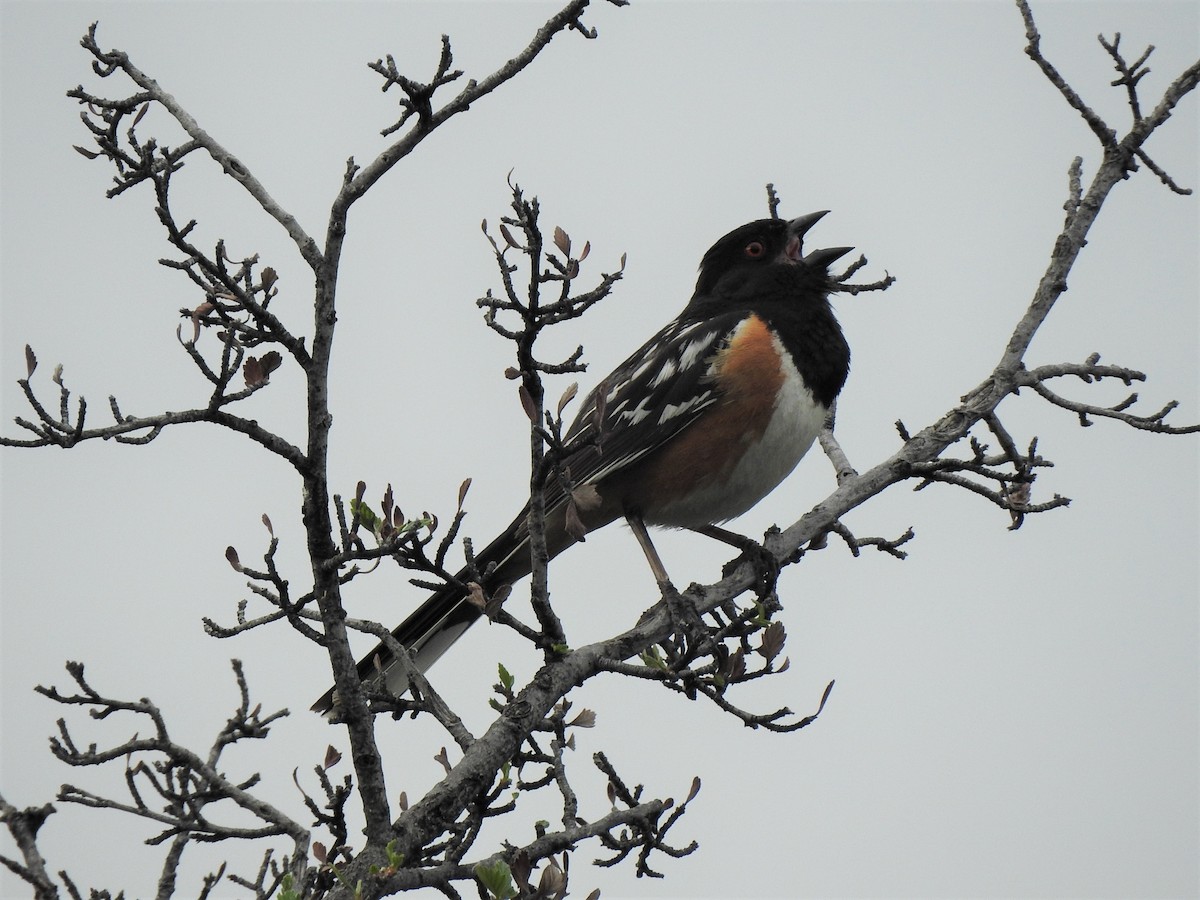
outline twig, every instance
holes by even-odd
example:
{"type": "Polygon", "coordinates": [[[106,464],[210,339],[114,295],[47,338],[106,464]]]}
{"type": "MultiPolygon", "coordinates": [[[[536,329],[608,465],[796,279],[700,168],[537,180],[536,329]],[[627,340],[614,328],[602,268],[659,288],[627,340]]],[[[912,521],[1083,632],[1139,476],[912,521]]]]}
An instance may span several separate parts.
{"type": "Polygon", "coordinates": [[[24,862],[20,862],[5,856],[0,856],[0,863],[32,887],[36,900],[56,900],[59,896],[58,890],[46,869],[46,863],[37,845],[37,833],[48,817],[56,811],[52,804],[47,803],[40,807],[15,808],[0,794],[0,822],[6,826],[24,862]]]}
{"type": "MultiPolygon", "coordinates": [[[[271,196],[245,165],[208,134],[191,115],[168,93],[162,90],[157,82],[134,65],[127,54],[119,50],[102,51],[96,40],[97,23],[93,23],[80,44],[98,60],[93,66],[98,74],[106,78],[119,68],[145,92],[134,99],[139,103],[150,99],[162,105],[188,134],[197,146],[203,147],[224,172],[243,186],[263,209],[282,226],[296,244],[305,260],[315,269],[322,264],[321,253],[315,241],[305,232],[296,219],[283,209],[271,196]]],[[[68,96],[76,98],[85,103],[96,104],[98,100],[79,88],[68,92],[68,96]]]]}

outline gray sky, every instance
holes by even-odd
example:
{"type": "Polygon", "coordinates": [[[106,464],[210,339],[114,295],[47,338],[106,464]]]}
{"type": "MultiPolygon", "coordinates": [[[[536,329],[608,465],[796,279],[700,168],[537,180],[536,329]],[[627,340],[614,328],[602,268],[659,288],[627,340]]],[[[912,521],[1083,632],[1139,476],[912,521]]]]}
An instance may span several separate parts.
{"type": "MultiPolygon", "coordinates": [[[[1042,273],[1062,218],[1070,159],[1081,154],[1090,179],[1100,154],[1089,131],[1025,57],[1022,22],[1010,3],[637,3],[588,13],[600,40],[561,35],[532,69],[430,139],[354,209],[343,263],[334,380],[333,485],[348,496],[362,478],[375,498],[390,480],[405,511],[451,512],[460,480],[474,476],[466,532],[485,542],[523,502],[525,425],[512,384],[501,377],[510,349],[482,326],[473,300],[498,282],[478,223],[505,213],[507,171],[542,200],[544,221],[593,244],[585,273],[629,265],[616,295],[551,341],[587,345],[586,389],[684,305],[702,252],[726,230],[765,214],[764,183],[776,183],[788,216],[830,208],[811,240],[865,252],[868,278],[897,275],[893,290],[835,301],[855,356],[840,407],[839,438],[861,470],[895,451],[897,418],[914,430],[931,422],[990,371],[1042,273]]],[[[846,518],[859,536],[918,532],[904,563],[875,553],[853,560],[836,540],[782,578],[791,671],[735,698],[752,709],[813,710],[828,679],[838,682],[820,722],[794,736],[753,733],[708,707],[613,678],[597,679],[572,698],[599,711],[598,727],[577,737],[581,815],[598,818],[608,807],[587,760],[604,748],[628,780],[682,799],[694,774],[705,784],[677,836],[703,845],[686,861],[659,860],[666,881],[634,881],[631,869],[591,870],[589,847],[573,860],[573,893],[602,887],[605,897],[1173,897],[1197,895],[1200,475],[1195,438],[1167,438],[1100,421],[1089,429],[1026,393],[1000,407],[1009,431],[1057,463],[1035,485],[1035,501],[1064,493],[1073,504],[1007,532],[1008,516],[962,491],[897,487],[846,518]]],[[[18,386],[27,341],[42,360],[35,380],[48,403],[55,363],[100,424],[112,392],[133,415],[202,404],[208,393],[175,341],[176,309],[198,302],[185,278],[154,263],[168,253],[145,189],[106,202],[109,169],[70,150],[88,141],[66,89],[97,82],[77,38],[98,18],[100,44],[124,49],[251,169],[312,234],[320,236],[348,156],[371,160],[396,109],[365,64],[390,52],[417,79],[434,71],[442,31],[451,34],[458,66],[481,77],[521,48],[552,7],[542,4],[5,3],[1,7],[0,397],[5,421],[26,413],[18,386]]],[[[65,782],[118,792],[120,774],[66,770],[46,754],[46,738],[65,713],[79,742],[121,740],[145,723],[92,721],[32,694],[34,683],[67,685],[63,660],[83,660],[97,689],[159,702],[180,740],[204,747],[237,700],[228,658],[243,658],[256,700],[295,711],[266,745],[226,759],[230,772],[265,771],[264,793],[302,818],[290,772],[309,772],[340,734],[304,710],[329,680],[322,652],[279,628],[214,646],[199,618],[230,622],[246,589],[222,558],[227,544],[254,561],[267,546],[259,515],[269,513],[283,542],[279,560],[297,587],[305,582],[297,479],[236,437],[201,427],[170,431],[148,446],[2,452],[2,791],[16,805],[42,804],[65,782]]],[[[1145,171],[1115,190],[1056,310],[1028,354],[1031,365],[1103,357],[1147,372],[1145,412],[1178,398],[1177,425],[1199,419],[1197,199],[1173,196],[1145,171]]],[[[1129,114],[1095,35],[1119,30],[1128,50],[1156,44],[1143,94],[1148,104],[1200,51],[1200,12],[1193,2],[1035,3],[1045,51],[1085,98],[1120,131],[1129,114]]],[[[257,252],[281,274],[278,312],[299,331],[308,326],[311,279],[283,232],[209,162],[193,157],[178,178],[174,203],[207,247],[222,235],[236,256],[257,252]]],[[[653,601],[654,588],[626,529],[608,528],[554,566],[554,594],[574,644],[622,629],[653,601]]],[[[48,860],[83,884],[151,893],[161,854],[139,843],[154,832],[126,816],[62,809],[41,832],[48,860]]],[[[497,661],[528,677],[537,659],[496,627],[479,626],[434,670],[435,682],[472,728],[481,729],[497,661]]],[[[381,724],[391,792],[419,796],[441,771],[431,757],[447,739],[431,727],[381,724]]],[[[816,451],[785,484],[733,526],[750,535],[794,520],[833,489],[831,468],[816,451]]],[[[1183,186],[1200,187],[1195,97],[1190,97],[1147,149],[1183,186]]],[[[241,412],[297,439],[301,380],[285,368],[241,412]]],[[[670,533],[659,542],[676,582],[712,581],[725,557],[702,537],[670,533]]],[[[350,594],[353,613],[396,622],[421,594],[387,571],[350,594]]],[[[1062,384],[1071,397],[1114,404],[1128,392],[1121,384],[1062,384]]],[[[244,875],[255,869],[263,848],[229,848],[244,875]]],[[[179,134],[155,112],[141,126],[173,144],[179,134]]],[[[183,894],[196,894],[203,869],[193,853],[183,894]]],[[[5,872],[0,896],[21,890],[5,872]]],[[[114,79],[101,92],[132,93],[114,79]]]]}

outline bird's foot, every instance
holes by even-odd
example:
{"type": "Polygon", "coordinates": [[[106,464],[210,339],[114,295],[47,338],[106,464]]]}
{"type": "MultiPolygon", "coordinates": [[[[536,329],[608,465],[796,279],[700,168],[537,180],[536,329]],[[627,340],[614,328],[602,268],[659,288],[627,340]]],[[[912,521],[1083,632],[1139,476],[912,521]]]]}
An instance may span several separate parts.
{"type": "Polygon", "coordinates": [[[756,585],[756,592],[760,599],[764,599],[774,592],[776,584],[781,568],[781,563],[766,547],[751,538],[714,525],[693,529],[699,533],[741,550],[741,554],[728,562],[722,568],[722,577],[728,577],[742,565],[749,562],[754,568],[757,576],[756,585]]]}

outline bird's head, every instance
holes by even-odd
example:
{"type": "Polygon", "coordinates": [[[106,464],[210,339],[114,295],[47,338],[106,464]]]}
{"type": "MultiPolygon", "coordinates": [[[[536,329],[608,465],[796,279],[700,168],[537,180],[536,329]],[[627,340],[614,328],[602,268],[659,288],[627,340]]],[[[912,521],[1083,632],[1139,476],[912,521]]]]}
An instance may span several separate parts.
{"type": "Polygon", "coordinates": [[[793,299],[798,292],[810,293],[823,299],[829,287],[828,266],[854,248],[842,247],[814,250],[804,254],[803,237],[828,211],[819,211],[790,220],[772,219],[756,220],[731,231],[716,242],[703,257],[692,303],[735,305],[750,299],[758,300],[767,295],[783,300],[793,299]]]}

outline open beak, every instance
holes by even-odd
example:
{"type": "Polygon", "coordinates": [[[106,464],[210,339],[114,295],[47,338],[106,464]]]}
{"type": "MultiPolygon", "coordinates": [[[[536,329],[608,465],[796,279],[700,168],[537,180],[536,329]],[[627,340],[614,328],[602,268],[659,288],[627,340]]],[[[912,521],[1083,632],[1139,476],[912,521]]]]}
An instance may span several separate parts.
{"type": "Polygon", "coordinates": [[[833,262],[851,251],[853,247],[841,247],[815,250],[802,256],[803,237],[812,227],[830,211],[824,210],[810,213],[793,219],[788,222],[789,239],[785,251],[787,258],[795,262],[801,262],[813,268],[826,268],[833,262]]]}

